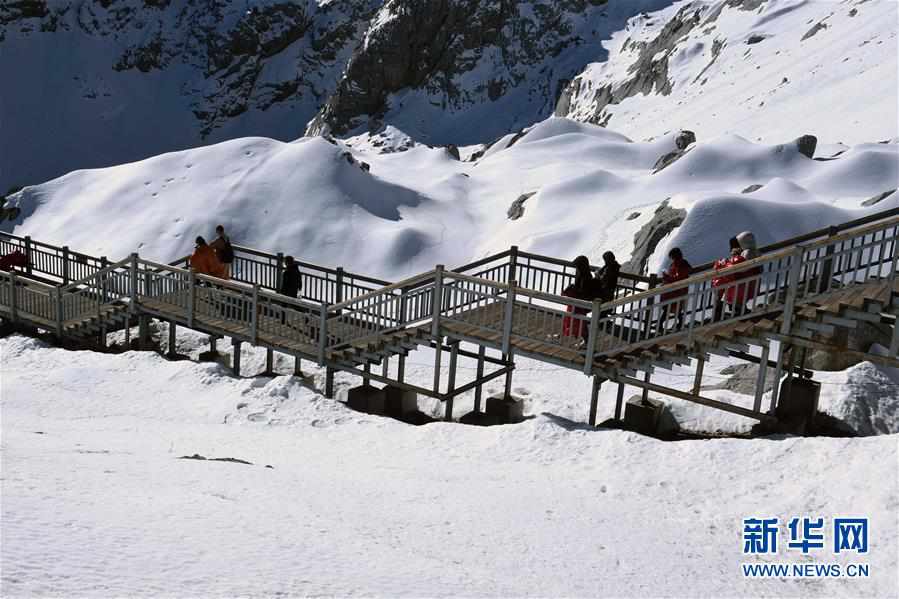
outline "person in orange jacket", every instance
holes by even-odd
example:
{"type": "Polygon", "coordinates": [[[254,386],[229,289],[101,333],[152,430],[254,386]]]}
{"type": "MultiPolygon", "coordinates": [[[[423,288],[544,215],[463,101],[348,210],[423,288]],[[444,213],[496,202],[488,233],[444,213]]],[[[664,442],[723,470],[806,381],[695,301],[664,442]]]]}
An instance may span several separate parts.
{"type": "Polygon", "coordinates": [[[190,259],[190,264],[191,268],[195,273],[207,275],[219,278],[227,279],[225,267],[218,258],[214,249],[208,245],[202,236],[196,237],[196,248],[190,259]]]}

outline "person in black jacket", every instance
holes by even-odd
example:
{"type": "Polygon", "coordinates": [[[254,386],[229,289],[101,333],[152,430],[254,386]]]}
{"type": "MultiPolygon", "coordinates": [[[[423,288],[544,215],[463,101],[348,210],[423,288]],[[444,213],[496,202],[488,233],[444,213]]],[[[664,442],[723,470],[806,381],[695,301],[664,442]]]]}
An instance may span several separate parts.
{"type": "Polygon", "coordinates": [[[302,288],[301,276],[293,256],[286,256],[284,260],[284,271],[282,275],[281,287],[279,293],[290,297],[297,298],[302,288]]]}
{"type": "MultiPolygon", "coordinates": [[[[284,260],[284,270],[282,274],[281,285],[279,291],[280,294],[293,298],[297,298],[302,287],[301,275],[298,269],[296,262],[292,256],[286,256],[284,260]]],[[[287,312],[281,312],[281,323],[286,325],[287,317],[287,312]]],[[[296,310],[298,309],[295,305],[285,306],[296,310]]]]}
{"type": "Polygon", "coordinates": [[[609,302],[614,300],[621,266],[616,260],[614,254],[610,251],[606,251],[602,256],[604,263],[603,267],[596,273],[596,281],[595,297],[599,298],[602,302],[609,302]]]}

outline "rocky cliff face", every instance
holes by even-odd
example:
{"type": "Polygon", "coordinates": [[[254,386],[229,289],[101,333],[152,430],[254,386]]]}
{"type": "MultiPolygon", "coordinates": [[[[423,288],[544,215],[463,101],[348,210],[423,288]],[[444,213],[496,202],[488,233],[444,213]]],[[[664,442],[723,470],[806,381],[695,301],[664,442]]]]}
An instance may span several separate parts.
{"type": "Polygon", "coordinates": [[[326,132],[341,135],[377,129],[386,121],[426,141],[439,144],[484,142],[550,115],[562,89],[585,64],[602,56],[601,40],[626,22],[636,12],[669,3],[649,0],[388,0],[378,13],[357,52],[353,55],[337,88],[306,131],[311,135],[326,132]]]}
{"type": "Polygon", "coordinates": [[[4,157],[0,184],[32,183],[73,168],[112,164],[167,151],[238,136],[261,135],[285,139],[299,138],[308,122],[334,90],[341,72],[364,34],[382,0],[265,0],[15,0],[0,4],[0,73],[6,82],[15,82],[15,94],[0,100],[5,120],[21,123],[0,132],[4,146],[30,146],[33,154],[45,152],[62,138],[70,156],[73,145],[81,146],[80,161],[50,158],[42,168],[4,157]],[[54,124],[52,135],[43,137],[40,124],[49,115],[54,124]],[[118,143],[121,134],[129,134],[130,144],[118,143]]]}

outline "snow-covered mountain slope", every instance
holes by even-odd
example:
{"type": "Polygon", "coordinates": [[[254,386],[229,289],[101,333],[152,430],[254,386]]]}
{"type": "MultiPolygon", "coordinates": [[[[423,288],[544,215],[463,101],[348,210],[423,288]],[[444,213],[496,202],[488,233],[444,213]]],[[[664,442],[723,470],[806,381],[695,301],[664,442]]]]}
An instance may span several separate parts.
{"type": "Polygon", "coordinates": [[[107,166],[170,151],[241,136],[260,135],[288,140],[297,138],[336,85],[339,76],[380,0],[285,0],[34,0],[25,2],[0,3],[0,76],[6,84],[0,100],[0,193],[12,185],[34,184],[79,168],[107,166]]]}
{"type": "Polygon", "coordinates": [[[829,143],[878,141],[899,135],[895,106],[897,79],[896,3],[891,0],[798,1],[794,0],[528,0],[477,2],[470,0],[302,0],[187,0],[183,2],[128,0],[31,0],[0,4],[0,76],[10,84],[0,100],[0,193],[13,185],[35,184],[77,169],[99,167],[242,136],[263,136],[288,142],[306,131],[348,135],[392,125],[431,145],[485,143],[556,114],[594,123],[606,123],[635,140],[654,138],[678,129],[692,129],[703,139],[728,133],[771,144],[809,132],[829,143]],[[838,118],[816,119],[825,110],[838,118]]]}
{"type": "Polygon", "coordinates": [[[896,595],[897,436],[858,439],[784,438],[665,443],[626,432],[582,427],[550,410],[520,425],[482,428],[440,423],[418,427],[355,412],[317,395],[298,377],[235,379],[217,365],[167,361],[147,351],[113,355],[67,351],[16,336],[0,340],[3,381],[2,587],[4,596],[363,596],[695,596],[888,597],[896,595]],[[869,518],[868,554],[787,549],[786,522],[797,516],[836,518],[847,514],[869,518]],[[743,577],[740,563],[807,562],[868,563],[871,576],[855,579],[743,577]],[[777,517],[781,523],[779,554],[757,557],[742,554],[742,518],[777,517]],[[238,458],[250,464],[178,459],[196,454],[208,458],[238,458]]]}
{"type": "Polygon", "coordinates": [[[17,222],[3,224],[14,232],[115,259],[136,251],[149,258],[168,261],[190,252],[196,234],[209,235],[216,224],[225,223],[236,243],[293,254],[305,260],[390,278],[431,270],[436,264],[458,265],[517,244],[523,249],[570,259],[582,252],[594,261],[610,248],[624,261],[633,253],[636,233],[653,218],[663,201],[673,210],[685,210],[687,219],[674,238],[694,264],[726,254],[728,237],[751,228],[763,244],[854,218],[863,214],[899,206],[897,193],[863,208],[865,200],[899,187],[899,144],[860,144],[829,160],[813,160],[800,153],[797,144],[760,145],[732,135],[695,143],[679,160],[657,172],[653,169],[660,157],[676,150],[678,134],[670,134],[649,142],[634,142],[606,128],[553,117],[519,136],[503,138],[475,162],[458,161],[444,149],[415,144],[394,129],[386,136],[353,138],[344,143],[314,137],[287,143],[258,138],[241,139],[106,169],[78,171],[12,196],[22,210],[17,222]],[[515,200],[533,192],[519,204],[523,214],[512,220],[507,213],[515,200]],[[752,193],[740,193],[754,185],[763,186],[752,193]]]}
{"type": "Polygon", "coordinates": [[[694,130],[701,139],[727,133],[772,143],[789,132],[794,135],[809,133],[831,142],[855,143],[888,139],[897,136],[899,74],[899,4],[892,0],[721,0],[705,2],[680,1],[661,11],[636,17],[606,43],[608,58],[592,64],[571,82],[560,98],[555,114],[610,126],[634,138],[650,137],[679,128],[694,130]]]}

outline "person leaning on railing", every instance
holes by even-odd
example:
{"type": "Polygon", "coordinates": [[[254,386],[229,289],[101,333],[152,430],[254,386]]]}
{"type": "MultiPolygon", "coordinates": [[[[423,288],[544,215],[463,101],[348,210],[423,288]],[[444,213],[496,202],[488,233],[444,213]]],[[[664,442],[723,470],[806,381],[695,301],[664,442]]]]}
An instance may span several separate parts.
{"type": "Polygon", "coordinates": [[[190,259],[190,269],[196,273],[226,279],[226,273],[223,265],[218,258],[214,249],[208,245],[203,236],[198,236],[195,241],[196,244],[195,249],[190,259]]]}
{"type": "MultiPolygon", "coordinates": [[[[713,288],[718,288],[714,320],[720,320],[723,315],[725,302],[735,316],[746,313],[745,304],[755,296],[757,283],[754,278],[763,272],[760,266],[731,274],[723,274],[713,279],[712,284],[713,288]],[[735,282],[748,278],[752,278],[748,282],[740,284],[735,282]]],[[[750,231],[745,231],[730,240],[731,256],[726,259],[720,259],[714,263],[714,271],[725,271],[731,267],[759,256],[754,235],[750,231]]]]}
{"type": "MultiPolygon", "coordinates": [[[[572,263],[575,269],[575,282],[564,289],[561,295],[587,301],[592,301],[595,285],[587,256],[579,255],[572,263]]],[[[587,328],[585,320],[573,318],[571,314],[585,315],[590,311],[584,308],[569,305],[566,310],[568,314],[563,318],[562,327],[562,337],[586,338],[587,328]]]]}
{"type": "MultiPolygon", "coordinates": [[[[676,329],[683,328],[685,302],[683,300],[669,303],[664,302],[688,295],[688,286],[683,288],[661,294],[660,299],[663,304],[657,324],[657,330],[663,331],[670,312],[674,313],[676,320],[676,329]]],[[[661,277],[664,284],[671,284],[689,278],[692,268],[690,264],[684,257],[680,248],[675,247],[667,254],[671,262],[668,269],[662,272],[661,277]]]]}

